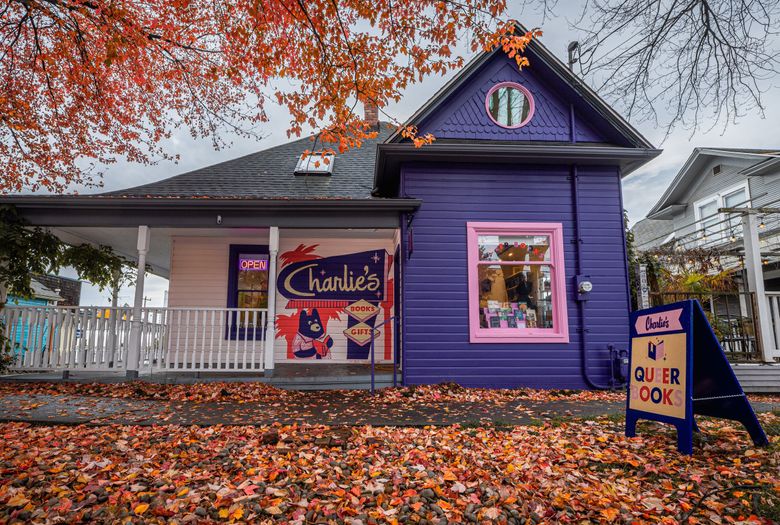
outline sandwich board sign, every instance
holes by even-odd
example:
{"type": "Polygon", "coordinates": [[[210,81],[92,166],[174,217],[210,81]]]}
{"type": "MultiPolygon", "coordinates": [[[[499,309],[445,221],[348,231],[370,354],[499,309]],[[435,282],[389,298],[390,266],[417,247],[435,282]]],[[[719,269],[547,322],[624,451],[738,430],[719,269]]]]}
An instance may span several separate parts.
{"type": "Polygon", "coordinates": [[[698,300],[687,300],[666,305],[633,312],[631,316],[631,343],[625,433],[630,437],[636,436],[637,419],[647,419],[671,424],[677,428],[679,452],[687,454],[693,453],[693,432],[698,430],[693,415],[703,415],[739,421],[744,425],[756,445],[768,445],[768,440],[711,327],[698,300]]]}

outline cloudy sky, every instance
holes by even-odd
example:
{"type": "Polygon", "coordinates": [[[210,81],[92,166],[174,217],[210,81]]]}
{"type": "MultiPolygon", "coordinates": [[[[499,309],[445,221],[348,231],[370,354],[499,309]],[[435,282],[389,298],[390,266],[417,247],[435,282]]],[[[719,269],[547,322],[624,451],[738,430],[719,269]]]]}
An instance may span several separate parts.
{"type": "MultiPolygon", "coordinates": [[[[693,148],[701,146],[759,147],[780,148],[780,135],[777,124],[780,120],[780,82],[776,82],[765,96],[767,111],[763,117],[756,113],[748,114],[725,130],[721,127],[692,135],[690,131],[683,129],[677,130],[664,140],[665,131],[645,122],[632,122],[653,144],[664,150],[662,155],[624,180],[624,201],[632,222],[641,219],[657,200],[693,148]]],[[[208,141],[194,141],[186,130],[181,130],[167,144],[168,149],[181,155],[178,163],[162,163],[152,166],[121,164],[110,166],[104,178],[104,190],[112,190],[147,183],[276,145],[287,140],[285,130],[289,120],[286,111],[279,107],[267,107],[271,121],[265,127],[263,139],[259,141],[233,138],[231,147],[215,152],[208,141]]],[[[519,6],[515,5],[511,14],[522,21],[527,27],[541,27],[545,33],[541,41],[565,62],[567,43],[578,38],[577,32],[570,27],[581,11],[575,2],[567,2],[565,7],[559,4],[555,17],[544,20],[539,16],[520,12],[519,6]]],[[[401,103],[388,108],[388,113],[400,121],[405,120],[447,81],[449,77],[430,77],[423,82],[408,89],[401,103]]],[[[147,280],[145,289],[150,305],[162,305],[167,284],[166,280],[151,275],[147,280]]],[[[107,294],[85,284],[82,296],[82,304],[107,304],[107,294]]],[[[125,302],[132,304],[133,290],[124,288],[120,295],[120,304],[125,302]]]]}

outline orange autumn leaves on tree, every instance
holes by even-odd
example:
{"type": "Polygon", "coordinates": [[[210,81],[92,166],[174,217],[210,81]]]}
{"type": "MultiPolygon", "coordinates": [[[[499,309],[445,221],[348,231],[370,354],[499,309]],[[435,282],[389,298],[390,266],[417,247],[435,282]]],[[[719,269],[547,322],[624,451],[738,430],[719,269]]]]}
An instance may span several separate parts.
{"type": "MultiPolygon", "coordinates": [[[[391,2],[366,2],[362,0],[236,0],[229,2],[198,0],[5,0],[0,15],[0,60],[3,89],[0,93],[0,192],[43,189],[61,192],[74,185],[98,182],[101,168],[120,159],[145,163],[176,156],[162,148],[161,141],[182,125],[196,138],[211,137],[216,148],[224,144],[219,133],[228,131],[254,137],[261,134],[267,105],[278,103],[290,110],[289,135],[299,135],[307,128],[321,131],[320,140],[339,150],[355,147],[375,133],[353,110],[358,103],[372,102],[382,108],[397,100],[410,83],[463,66],[463,58],[450,51],[465,37],[471,38],[471,50],[501,46],[522,65],[521,52],[537,33],[515,34],[515,24],[496,21],[506,12],[506,0],[466,0],[460,1],[398,0],[391,2]]],[[[420,146],[433,140],[433,136],[418,137],[415,129],[405,129],[403,134],[420,146]]]]}

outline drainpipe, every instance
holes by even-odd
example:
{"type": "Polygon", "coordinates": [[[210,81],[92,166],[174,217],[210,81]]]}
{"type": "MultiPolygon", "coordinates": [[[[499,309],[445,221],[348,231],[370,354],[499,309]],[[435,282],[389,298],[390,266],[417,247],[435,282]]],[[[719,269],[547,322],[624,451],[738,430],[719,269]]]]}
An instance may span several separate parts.
{"type": "MultiPolygon", "coordinates": [[[[586,313],[584,301],[578,299],[577,303],[579,322],[579,328],[580,344],[582,363],[582,373],[586,383],[590,388],[605,390],[615,388],[616,384],[599,384],[590,377],[588,363],[589,363],[587,343],[586,313]]],[[[582,275],[582,244],[579,200],[578,169],[574,164],[571,172],[574,209],[575,237],[576,265],[576,275],[582,275]]]]}

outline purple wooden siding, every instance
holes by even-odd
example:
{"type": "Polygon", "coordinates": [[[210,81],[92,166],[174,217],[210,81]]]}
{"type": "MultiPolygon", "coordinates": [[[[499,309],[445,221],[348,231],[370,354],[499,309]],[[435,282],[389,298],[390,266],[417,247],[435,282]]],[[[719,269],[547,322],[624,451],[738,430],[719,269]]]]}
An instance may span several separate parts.
{"type": "MultiPolygon", "coordinates": [[[[571,142],[571,105],[552,84],[543,79],[539,72],[535,70],[533,59],[531,67],[519,71],[515,62],[507,58],[503,53],[498,53],[486,63],[481,70],[455,92],[438,110],[419,126],[421,134],[430,132],[439,139],[463,139],[571,142]],[[516,129],[502,128],[491,121],[485,110],[485,99],[491,87],[503,81],[517,82],[527,88],[534,98],[536,107],[533,117],[527,125],[516,129]]],[[[579,111],[575,110],[575,142],[609,142],[606,138],[582,119],[579,111]]]]}
{"type": "MultiPolygon", "coordinates": [[[[413,220],[413,255],[405,262],[403,292],[405,377],[408,385],[454,381],[467,386],[510,387],[587,388],[582,374],[580,321],[572,283],[576,270],[576,246],[572,243],[575,225],[572,185],[569,166],[511,168],[408,166],[402,170],[404,194],[425,201],[413,220]],[[563,226],[570,340],[569,344],[470,344],[469,337],[466,250],[466,221],[502,221],[561,222],[563,226]]],[[[582,240],[582,273],[590,275],[595,286],[590,299],[585,305],[588,332],[586,339],[591,358],[589,367],[592,379],[604,383],[608,380],[607,344],[614,344],[626,349],[628,338],[627,280],[624,260],[619,178],[616,168],[581,169],[579,198],[582,240]]]]}

